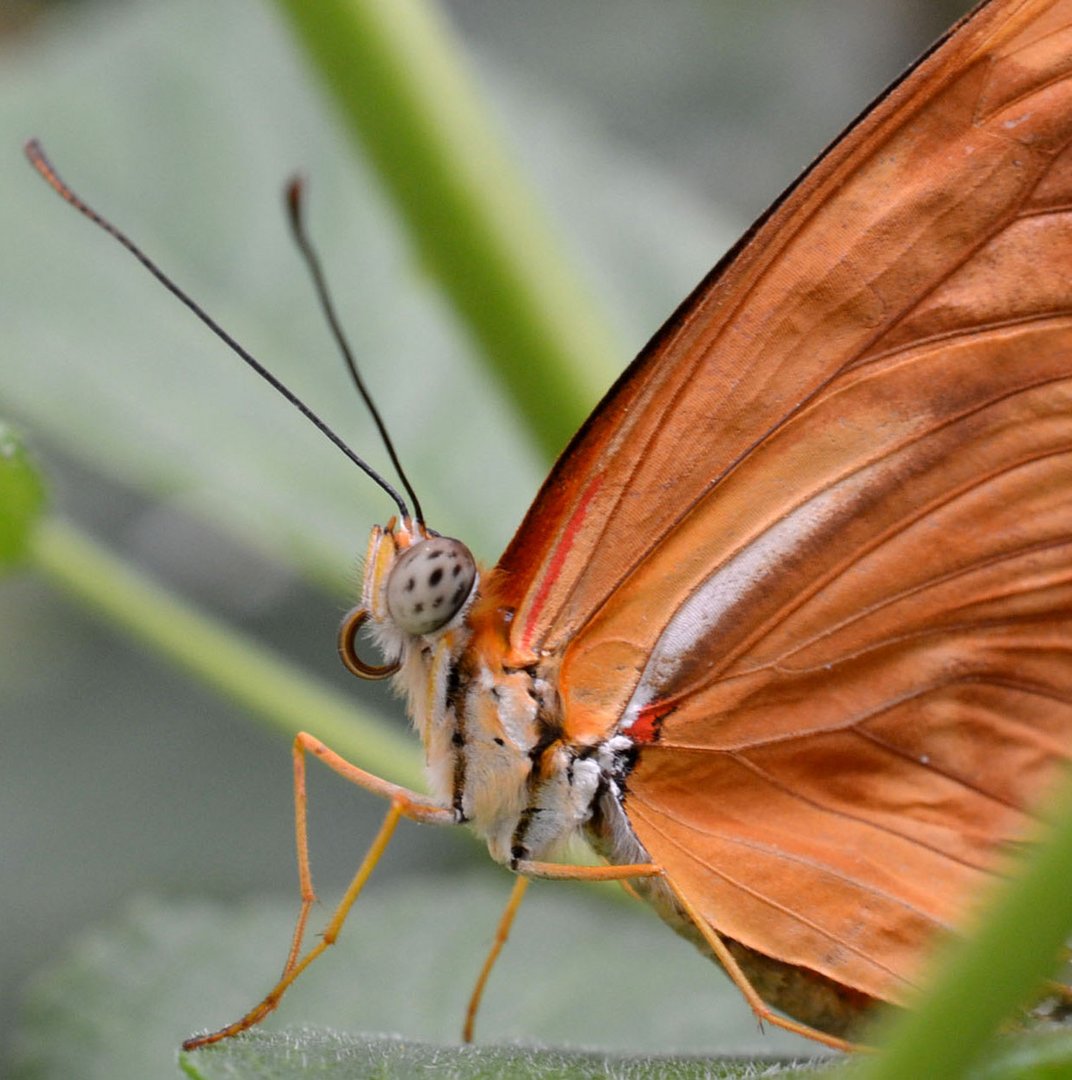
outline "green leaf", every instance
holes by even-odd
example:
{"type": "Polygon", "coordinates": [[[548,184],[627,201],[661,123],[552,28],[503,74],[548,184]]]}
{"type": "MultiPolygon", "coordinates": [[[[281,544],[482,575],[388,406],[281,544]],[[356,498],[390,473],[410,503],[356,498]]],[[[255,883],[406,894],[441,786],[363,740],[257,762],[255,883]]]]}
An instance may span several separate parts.
{"type": "Polygon", "coordinates": [[[14,430],[0,421],[0,568],[25,559],[29,548],[33,527],[40,517],[45,504],[45,485],[14,430]]]}
{"type": "Polygon", "coordinates": [[[255,1035],[200,1054],[182,1056],[182,1067],[193,1080],[286,1080],[301,1077],[347,1078],[364,1077],[380,1080],[405,1080],[425,1074],[449,1080],[500,1080],[506,1076],[536,1080],[581,1080],[608,1076],[620,1080],[713,1080],[814,1075],[814,1070],[753,1062],[665,1056],[626,1056],[577,1050],[568,1051],[518,1046],[471,1046],[447,1047],[392,1038],[354,1038],[316,1030],[278,1035],[255,1035]]]}

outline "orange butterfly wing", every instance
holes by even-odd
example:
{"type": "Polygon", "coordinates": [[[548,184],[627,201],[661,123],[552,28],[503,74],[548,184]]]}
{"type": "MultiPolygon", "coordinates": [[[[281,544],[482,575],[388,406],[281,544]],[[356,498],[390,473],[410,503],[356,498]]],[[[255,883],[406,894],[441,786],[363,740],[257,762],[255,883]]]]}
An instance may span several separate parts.
{"type": "Polygon", "coordinates": [[[584,742],[621,728],[641,746],[624,795],[629,822],[654,860],[719,932],[756,951],[886,1001],[901,1001],[933,933],[957,925],[1009,842],[1021,837],[1057,763],[1072,751],[1072,0],[994,0],[967,18],[829,151],[688,300],[620,380],[559,461],[493,576],[496,599],[513,612],[508,663],[542,665],[556,674],[567,737],[584,742]]]}

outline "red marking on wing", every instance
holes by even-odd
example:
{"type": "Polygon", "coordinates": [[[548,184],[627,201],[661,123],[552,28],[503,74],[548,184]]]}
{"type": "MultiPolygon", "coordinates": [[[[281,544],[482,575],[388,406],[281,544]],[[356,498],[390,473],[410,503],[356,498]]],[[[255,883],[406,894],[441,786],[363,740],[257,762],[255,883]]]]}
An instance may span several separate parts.
{"type": "Polygon", "coordinates": [[[663,718],[674,710],[675,706],[666,701],[656,701],[642,708],[633,724],[628,729],[627,734],[634,742],[643,744],[655,742],[658,738],[663,718]]]}
{"type": "Polygon", "coordinates": [[[540,613],[546,602],[552,587],[562,569],[587,514],[588,506],[602,484],[602,474],[597,474],[584,491],[566,524],[529,609],[522,637],[522,649],[531,648],[531,640],[536,628],[540,625],[540,613]]]}

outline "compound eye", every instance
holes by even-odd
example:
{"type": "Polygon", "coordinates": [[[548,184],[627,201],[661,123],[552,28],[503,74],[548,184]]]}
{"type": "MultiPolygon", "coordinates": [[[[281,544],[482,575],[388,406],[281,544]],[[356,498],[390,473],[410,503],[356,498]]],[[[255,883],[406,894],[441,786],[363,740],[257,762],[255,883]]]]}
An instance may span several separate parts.
{"type": "Polygon", "coordinates": [[[444,537],[437,537],[414,544],[402,554],[390,572],[386,590],[387,608],[396,626],[404,632],[413,635],[427,634],[446,625],[462,607],[472,590],[476,575],[475,561],[466,546],[457,540],[444,537]]]}

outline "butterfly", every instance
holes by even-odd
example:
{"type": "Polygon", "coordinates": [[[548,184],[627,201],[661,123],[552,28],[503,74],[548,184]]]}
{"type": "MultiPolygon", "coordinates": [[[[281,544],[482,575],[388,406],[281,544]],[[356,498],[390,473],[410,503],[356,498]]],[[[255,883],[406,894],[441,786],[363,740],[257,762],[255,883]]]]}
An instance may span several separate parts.
{"type": "Polygon", "coordinates": [[[878,1005],[905,1005],[936,940],[956,932],[1033,823],[1040,798],[1072,753],[1072,158],[1072,0],[988,0],[966,17],[831,146],[695,289],[607,394],[558,460],[497,566],[482,570],[461,541],[439,535],[399,497],[399,515],[370,534],[361,601],[342,626],[339,652],[355,675],[396,680],[425,749],[431,798],[372,776],[305,733],[294,744],[303,909],[281,983],[241,1021],[186,1042],[192,1048],[252,1027],[332,940],[401,817],[471,827],[519,878],[500,939],[531,876],[621,880],[726,969],[760,1018],[842,1049],[878,1005]],[[313,893],[303,829],[306,754],[391,803],[384,825],[320,943],[300,953],[313,893]],[[605,862],[580,868],[555,861],[564,842],[580,833],[605,862]],[[385,663],[359,656],[357,633],[369,629],[385,663]]]}

